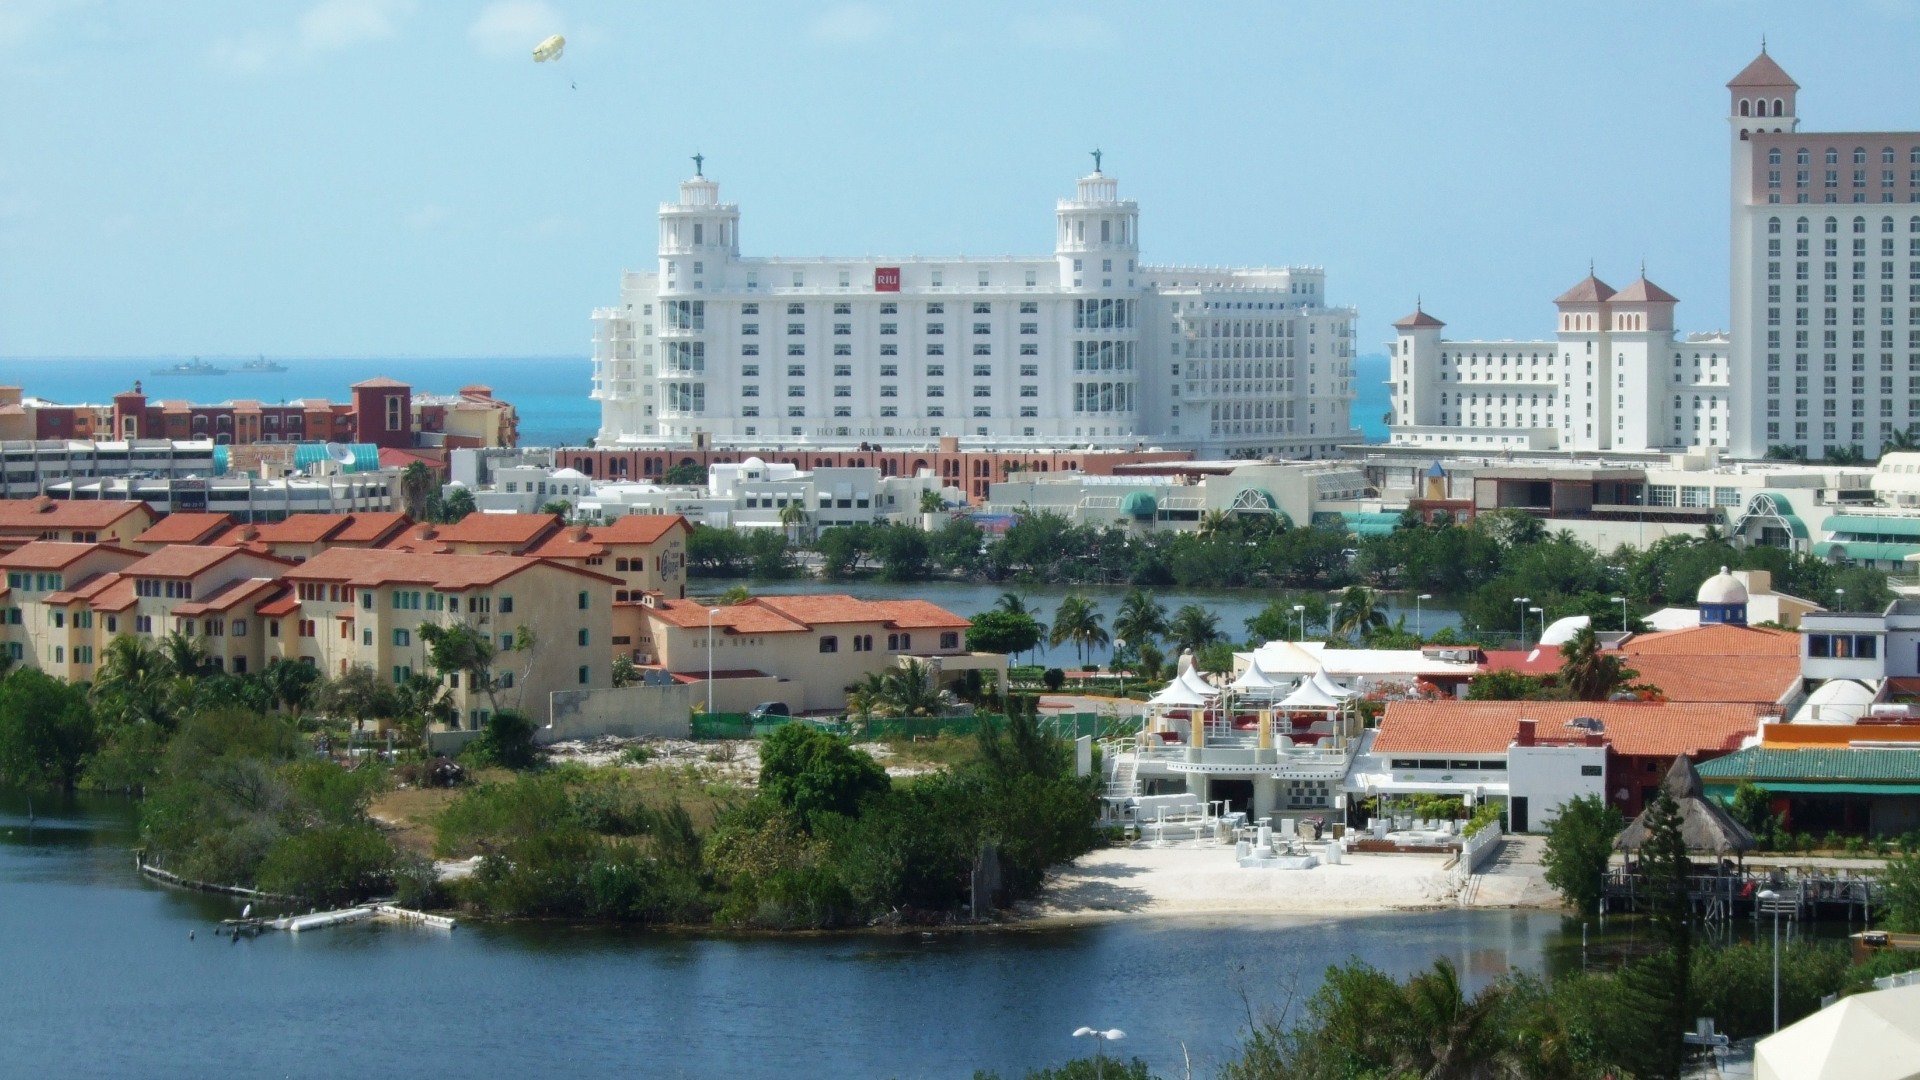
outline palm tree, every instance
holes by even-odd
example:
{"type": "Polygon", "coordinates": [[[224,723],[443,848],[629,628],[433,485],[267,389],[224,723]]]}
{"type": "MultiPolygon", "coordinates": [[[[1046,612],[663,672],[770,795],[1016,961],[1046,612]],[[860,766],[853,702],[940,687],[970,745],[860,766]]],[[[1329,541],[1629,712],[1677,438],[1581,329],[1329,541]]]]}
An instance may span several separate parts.
{"type": "Polygon", "coordinates": [[[1122,602],[1113,624],[1113,636],[1137,647],[1155,643],[1168,632],[1167,613],[1164,605],[1143,590],[1137,588],[1130,591],[1122,602]]]}
{"type": "Polygon", "coordinates": [[[1920,438],[1911,427],[1894,430],[1882,443],[1882,452],[1907,452],[1920,450],[1920,438]]]}
{"type": "Polygon", "coordinates": [[[1560,647],[1562,658],[1561,681],[1577,701],[1603,701],[1638,677],[1638,672],[1627,668],[1621,654],[1603,652],[1592,627],[1588,624],[1560,647]]]}
{"type": "Polygon", "coordinates": [[[780,524],[788,531],[790,543],[800,544],[800,531],[808,522],[809,516],[802,502],[796,498],[780,508],[779,517],[780,524]]]}
{"type": "Polygon", "coordinates": [[[455,486],[451,492],[447,493],[441,501],[441,511],[440,516],[443,523],[457,523],[475,511],[477,507],[473,493],[464,486],[455,486]]]}
{"type": "Polygon", "coordinates": [[[1168,634],[1170,641],[1182,651],[1191,649],[1197,654],[1208,646],[1223,639],[1217,615],[1198,604],[1187,604],[1175,613],[1168,634]]]}
{"type": "Polygon", "coordinates": [[[97,706],[121,723],[151,722],[164,723],[170,719],[166,707],[172,671],[165,657],[148,638],[121,633],[103,649],[96,678],[89,693],[97,706]]]}
{"type": "Polygon", "coordinates": [[[1231,526],[1232,516],[1226,510],[1216,509],[1207,512],[1200,517],[1198,525],[1198,535],[1204,538],[1208,538],[1221,534],[1231,526]]]}
{"type": "Polygon", "coordinates": [[[1011,592],[1005,592],[996,600],[995,608],[1010,614],[1027,616],[1033,619],[1037,634],[1045,635],[1048,631],[1048,625],[1037,618],[1037,609],[1029,609],[1021,595],[1011,592]]]}
{"type": "Polygon", "coordinates": [[[417,521],[427,520],[429,498],[438,488],[438,482],[432,470],[424,462],[416,461],[409,464],[403,471],[401,477],[401,491],[408,515],[417,521]]]}
{"type": "Polygon", "coordinates": [[[1470,999],[1465,996],[1452,962],[1442,957],[1429,969],[1410,978],[1404,989],[1405,1007],[1400,1018],[1404,1033],[1395,1064],[1397,1075],[1419,1076],[1427,1080],[1480,1080],[1508,1074],[1500,1020],[1508,991],[1503,983],[1492,984],[1470,999]]]}
{"type": "Polygon", "coordinates": [[[937,514],[943,512],[946,508],[945,500],[939,490],[927,489],[921,492],[918,500],[919,512],[923,514],[937,514]]]}
{"type": "Polygon", "coordinates": [[[1386,615],[1377,607],[1377,592],[1362,586],[1354,585],[1344,591],[1339,602],[1337,619],[1333,628],[1334,632],[1343,636],[1350,636],[1388,625],[1386,615]]]}
{"type": "Polygon", "coordinates": [[[320,694],[320,700],[333,718],[350,718],[358,729],[368,720],[393,718],[398,712],[394,685],[380,678],[369,665],[353,665],[325,685],[320,694]]]}
{"type": "Polygon", "coordinates": [[[275,658],[260,675],[274,703],[287,710],[296,721],[315,698],[317,686],[323,679],[316,665],[275,658]]]}
{"type": "Polygon", "coordinates": [[[1095,604],[1084,596],[1071,594],[1063,598],[1055,613],[1054,624],[1048,638],[1050,644],[1056,647],[1072,641],[1083,666],[1087,661],[1093,650],[1107,645],[1111,640],[1109,632],[1102,625],[1104,617],[1095,604]]]}

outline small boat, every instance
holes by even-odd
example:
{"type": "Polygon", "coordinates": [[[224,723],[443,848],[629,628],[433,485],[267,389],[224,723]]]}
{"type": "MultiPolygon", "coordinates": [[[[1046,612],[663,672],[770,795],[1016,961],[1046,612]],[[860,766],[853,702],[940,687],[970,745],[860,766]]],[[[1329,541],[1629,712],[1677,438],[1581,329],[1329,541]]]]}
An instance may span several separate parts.
{"type": "Polygon", "coordinates": [[[288,372],[288,368],[275,362],[267,360],[262,356],[254,361],[247,362],[235,370],[245,373],[281,373],[288,372]]]}
{"type": "Polygon", "coordinates": [[[215,366],[196,357],[190,361],[166,367],[154,369],[151,374],[155,376],[200,376],[223,375],[228,373],[226,369],[215,366]]]}

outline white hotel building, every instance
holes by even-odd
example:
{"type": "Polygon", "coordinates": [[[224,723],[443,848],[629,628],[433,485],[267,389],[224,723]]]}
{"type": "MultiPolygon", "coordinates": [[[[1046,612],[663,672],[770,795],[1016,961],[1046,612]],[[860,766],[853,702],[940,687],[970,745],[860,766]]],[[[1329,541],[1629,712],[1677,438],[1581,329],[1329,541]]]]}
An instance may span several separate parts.
{"type": "Polygon", "coordinates": [[[1833,448],[1853,447],[1872,458],[1896,431],[1920,432],[1920,133],[1812,133],[1799,130],[1796,85],[1764,51],[1728,84],[1731,146],[1731,334],[1675,334],[1673,297],[1643,278],[1618,293],[1591,275],[1559,298],[1555,337],[1532,341],[1443,339],[1441,322],[1420,310],[1396,323],[1390,353],[1394,407],[1391,443],[1442,449],[1652,452],[1719,446],[1732,457],[1758,458],[1782,444],[1817,459],[1833,448]]]}
{"type": "Polygon", "coordinates": [[[966,448],[1161,446],[1221,457],[1238,451],[1285,457],[1325,456],[1360,437],[1351,424],[1354,309],[1326,306],[1321,268],[1219,269],[1141,265],[1139,206],[1118,196],[1116,179],[1095,169],[1056,210],[1055,252],[1039,257],[742,258],[739,206],[720,202],[718,184],[699,174],[680,185],[679,200],[660,207],[658,267],[624,274],[619,305],[594,311],[594,397],[603,404],[599,446],[686,446],[702,434],[718,447],[832,446],[955,438],[966,448]]]}

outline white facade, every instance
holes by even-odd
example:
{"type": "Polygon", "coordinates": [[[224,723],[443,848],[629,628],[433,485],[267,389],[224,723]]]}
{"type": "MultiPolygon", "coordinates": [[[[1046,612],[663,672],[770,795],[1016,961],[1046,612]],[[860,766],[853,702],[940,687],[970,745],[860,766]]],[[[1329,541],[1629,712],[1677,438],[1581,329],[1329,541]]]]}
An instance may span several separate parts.
{"type": "Polygon", "coordinates": [[[1390,442],[1449,450],[1641,452],[1729,446],[1733,398],[1731,344],[1725,333],[1678,335],[1672,323],[1676,299],[1643,276],[1619,292],[1591,275],[1557,299],[1556,337],[1537,341],[1443,339],[1444,323],[1421,310],[1395,323],[1396,339],[1388,343],[1394,410],[1390,442]]]}
{"type": "Polygon", "coordinates": [[[720,447],[820,446],[958,436],[967,447],[1132,447],[1149,443],[1221,455],[1238,450],[1294,457],[1332,454],[1359,435],[1351,424],[1354,309],[1327,307],[1320,268],[1218,269],[1142,265],[1138,204],[1118,197],[1116,180],[1096,170],[1057,206],[1052,256],[985,258],[742,258],[739,207],[719,201],[718,184],[700,175],[681,183],[678,202],[661,205],[657,268],[623,275],[619,305],[594,311],[595,396],[604,411],[597,446],[685,445],[703,431],[720,447]]]}
{"type": "Polygon", "coordinates": [[[1730,82],[1731,194],[1731,313],[1735,331],[1734,366],[1741,389],[1733,448],[1741,456],[1760,456],[1772,445],[1792,445],[1817,458],[1833,447],[1854,447],[1873,458],[1891,434],[1920,427],[1920,132],[1802,132],[1797,115],[1797,85],[1765,52],[1730,82]]]}

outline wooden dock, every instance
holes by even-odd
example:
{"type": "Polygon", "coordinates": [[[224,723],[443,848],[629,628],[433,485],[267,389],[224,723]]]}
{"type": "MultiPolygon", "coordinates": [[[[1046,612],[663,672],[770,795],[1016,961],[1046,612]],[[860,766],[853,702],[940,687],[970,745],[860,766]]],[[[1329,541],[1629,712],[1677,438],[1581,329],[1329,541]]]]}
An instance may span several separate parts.
{"type": "MultiPolygon", "coordinates": [[[[1692,875],[1688,879],[1688,899],[1692,911],[1704,921],[1717,922],[1743,915],[1757,920],[1776,916],[1794,921],[1839,918],[1865,925],[1870,923],[1878,884],[1875,878],[1844,872],[1738,872],[1692,875]],[[1763,891],[1777,894],[1773,900],[1761,899],[1763,891]]],[[[1643,911],[1649,889],[1645,875],[1613,869],[1604,882],[1602,913],[1643,911]]]]}

